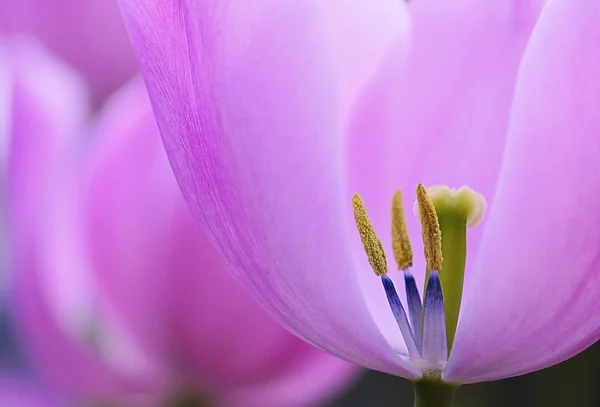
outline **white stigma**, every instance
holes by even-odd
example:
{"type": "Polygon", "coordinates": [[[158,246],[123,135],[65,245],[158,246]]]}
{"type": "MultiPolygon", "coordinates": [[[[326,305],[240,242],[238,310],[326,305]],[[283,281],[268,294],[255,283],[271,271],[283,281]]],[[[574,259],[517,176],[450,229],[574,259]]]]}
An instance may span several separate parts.
{"type": "MultiPolygon", "coordinates": [[[[445,208],[454,208],[463,212],[466,219],[466,226],[469,228],[476,226],[481,222],[485,214],[487,207],[487,203],[484,196],[467,186],[463,186],[457,190],[444,185],[438,185],[427,188],[427,193],[436,208],[436,211],[443,212],[445,208]]],[[[416,201],[413,210],[418,220],[420,220],[419,208],[416,201]]]]}

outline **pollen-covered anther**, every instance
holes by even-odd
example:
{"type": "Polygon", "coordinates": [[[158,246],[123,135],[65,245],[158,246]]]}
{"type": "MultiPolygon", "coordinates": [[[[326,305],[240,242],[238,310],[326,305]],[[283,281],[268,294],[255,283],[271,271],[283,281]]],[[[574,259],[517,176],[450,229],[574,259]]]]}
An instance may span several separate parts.
{"type": "Polygon", "coordinates": [[[416,192],[419,217],[422,227],[422,234],[424,246],[424,254],[427,264],[428,270],[441,270],[443,261],[442,254],[442,248],[441,233],[436,210],[424,186],[419,184],[416,192]]]}
{"type": "Polygon", "coordinates": [[[397,190],[394,195],[392,201],[391,217],[392,221],[392,241],[394,257],[400,271],[401,270],[412,266],[413,260],[413,255],[405,220],[401,191],[397,190]]]}
{"type": "Polygon", "coordinates": [[[352,198],[352,203],[354,212],[354,216],[358,231],[370,264],[373,270],[377,276],[385,275],[388,271],[387,266],[387,262],[381,241],[380,241],[375,232],[366,210],[363,200],[359,194],[354,194],[352,198]]]}

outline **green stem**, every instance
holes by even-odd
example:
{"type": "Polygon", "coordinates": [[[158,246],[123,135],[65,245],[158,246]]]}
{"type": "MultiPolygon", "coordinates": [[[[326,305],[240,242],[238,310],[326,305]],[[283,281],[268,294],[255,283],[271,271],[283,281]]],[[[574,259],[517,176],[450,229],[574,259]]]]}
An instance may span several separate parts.
{"type": "Polygon", "coordinates": [[[458,387],[457,385],[441,381],[442,380],[423,379],[414,383],[415,393],[415,407],[452,407],[456,390],[458,387]]]}

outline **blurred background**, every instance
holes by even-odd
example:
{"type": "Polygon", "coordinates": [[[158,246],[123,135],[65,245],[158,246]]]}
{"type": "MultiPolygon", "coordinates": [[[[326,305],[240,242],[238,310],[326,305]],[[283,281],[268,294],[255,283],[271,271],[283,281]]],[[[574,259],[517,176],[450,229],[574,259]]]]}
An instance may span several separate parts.
{"type": "MultiPolygon", "coordinates": [[[[322,353],[291,336],[270,319],[228,275],[224,267],[195,227],[171,174],[116,4],[110,0],[0,0],[0,129],[3,140],[1,288],[0,293],[0,406],[126,407],[131,406],[273,407],[412,406],[412,384],[405,380],[359,369],[322,353]]],[[[465,386],[458,391],[456,406],[600,406],[600,345],[596,345],[567,362],[541,372],[497,382],[465,386]]]]}
{"type": "MultiPolygon", "coordinates": [[[[600,362],[600,345],[596,344],[586,351],[560,365],[532,374],[500,381],[463,386],[457,393],[456,407],[465,407],[488,406],[492,407],[509,406],[587,406],[591,407],[600,405],[600,393],[597,384],[600,379],[598,366],[600,362]]],[[[386,407],[413,406],[412,382],[374,371],[363,371],[357,378],[349,383],[346,389],[342,389],[338,395],[332,395],[332,400],[314,405],[324,407],[356,407],[371,406],[386,407]]],[[[3,367],[19,377],[30,377],[35,375],[28,366],[27,362],[10,327],[10,318],[6,312],[2,314],[1,334],[2,352],[0,361],[3,367]]]]}

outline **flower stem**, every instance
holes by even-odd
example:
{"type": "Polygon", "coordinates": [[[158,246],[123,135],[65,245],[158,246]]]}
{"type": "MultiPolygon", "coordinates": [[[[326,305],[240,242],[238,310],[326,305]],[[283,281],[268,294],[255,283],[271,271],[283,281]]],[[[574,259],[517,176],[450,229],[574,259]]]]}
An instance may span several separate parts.
{"type": "Polygon", "coordinates": [[[454,384],[449,383],[436,379],[423,379],[414,383],[415,393],[415,407],[452,407],[455,393],[458,386],[454,384]]]}

